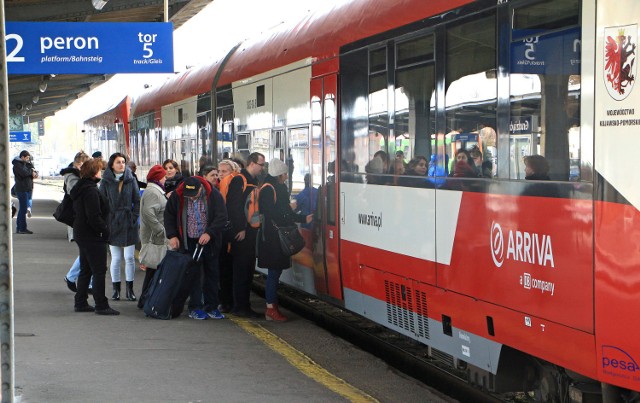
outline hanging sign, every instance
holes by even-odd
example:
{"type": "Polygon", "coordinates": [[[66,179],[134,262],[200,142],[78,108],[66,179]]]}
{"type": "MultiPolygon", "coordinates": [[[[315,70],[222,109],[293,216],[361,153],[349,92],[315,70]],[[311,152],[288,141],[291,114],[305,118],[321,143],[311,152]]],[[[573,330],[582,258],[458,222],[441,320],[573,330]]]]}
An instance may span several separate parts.
{"type": "Polygon", "coordinates": [[[174,73],[173,50],[173,23],[76,23],[54,22],[6,22],[5,43],[8,74],[105,74],[128,73],[174,73]]]}
{"type": "Polygon", "coordinates": [[[10,131],[10,142],[26,142],[30,143],[32,138],[31,133],[30,131],[10,131]]]}

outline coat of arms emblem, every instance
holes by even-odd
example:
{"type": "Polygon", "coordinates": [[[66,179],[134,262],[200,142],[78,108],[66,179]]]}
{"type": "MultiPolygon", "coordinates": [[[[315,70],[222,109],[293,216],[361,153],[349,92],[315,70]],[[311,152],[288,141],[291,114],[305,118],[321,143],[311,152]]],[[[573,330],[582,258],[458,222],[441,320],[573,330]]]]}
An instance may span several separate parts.
{"type": "Polygon", "coordinates": [[[605,28],[604,37],[604,73],[605,85],[610,96],[616,100],[623,100],[630,94],[634,86],[636,71],[636,66],[635,62],[636,56],[637,32],[637,25],[632,25],[605,28]]]}

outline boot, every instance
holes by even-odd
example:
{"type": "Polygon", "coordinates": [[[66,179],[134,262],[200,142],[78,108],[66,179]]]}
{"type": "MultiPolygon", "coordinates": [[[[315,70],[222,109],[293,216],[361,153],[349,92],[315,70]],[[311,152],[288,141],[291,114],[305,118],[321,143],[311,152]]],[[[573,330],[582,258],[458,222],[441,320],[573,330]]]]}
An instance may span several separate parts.
{"type": "Polygon", "coordinates": [[[268,321],[272,321],[283,322],[288,320],[288,318],[281,313],[278,309],[278,305],[276,304],[267,304],[267,309],[265,312],[265,319],[268,321]]]}
{"type": "Polygon", "coordinates": [[[112,300],[120,300],[121,282],[114,282],[112,283],[113,287],[113,291],[112,300]]]}
{"type": "Polygon", "coordinates": [[[120,312],[109,307],[102,309],[95,309],[95,314],[102,315],[119,315],[120,313],[120,312]]]}
{"type": "Polygon", "coordinates": [[[136,301],[136,297],[133,290],[133,281],[126,281],[126,299],[130,301],[136,301]]]}

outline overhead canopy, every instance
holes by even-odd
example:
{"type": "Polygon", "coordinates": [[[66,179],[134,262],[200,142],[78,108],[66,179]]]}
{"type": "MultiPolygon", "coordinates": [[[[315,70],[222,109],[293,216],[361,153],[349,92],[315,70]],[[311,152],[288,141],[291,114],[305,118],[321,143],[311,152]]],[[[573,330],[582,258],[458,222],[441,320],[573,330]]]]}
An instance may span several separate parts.
{"type": "MultiPolygon", "coordinates": [[[[159,22],[164,21],[164,0],[13,0],[4,2],[5,21],[27,21],[44,22],[48,21],[67,22],[159,22]],[[97,9],[101,4],[102,10],[97,9]]],[[[79,74],[75,75],[9,75],[9,110],[11,114],[25,114],[31,122],[38,121],[63,109],[84,94],[109,79],[112,75],[98,74],[79,74]]],[[[168,0],[168,16],[175,30],[214,0],[168,0]]]]}

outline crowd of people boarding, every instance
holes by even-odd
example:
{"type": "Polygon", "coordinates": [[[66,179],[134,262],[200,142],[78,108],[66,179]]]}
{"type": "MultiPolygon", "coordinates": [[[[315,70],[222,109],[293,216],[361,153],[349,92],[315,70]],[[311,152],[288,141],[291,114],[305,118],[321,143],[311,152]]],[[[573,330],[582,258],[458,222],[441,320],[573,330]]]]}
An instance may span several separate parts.
{"type": "Polygon", "coordinates": [[[138,308],[144,308],[143,300],[168,249],[191,255],[198,249],[200,256],[195,267],[183,280],[188,290],[188,316],[195,320],[224,319],[226,314],[247,318],[261,318],[276,321],[288,320],[278,308],[277,288],[282,271],[291,267],[291,258],[281,251],[276,228],[296,223],[309,224],[313,218],[312,214],[295,213],[291,208],[288,181],[289,169],[283,161],[277,158],[270,161],[265,173],[265,155],[255,152],[249,155],[246,162],[239,159],[223,159],[217,166],[205,160],[196,176],[184,176],[177,161],[167,160],[150,168],[144,182],[136,177],[136,164],[120,153],[114,153],[106,161],[98,150],[91,157],[81,150],[61,173],[64,178],[64,190],[73,202],[74,218],[68,237],[78,245],[79,255],[64,278],[67,287],[75,293],[74,312],[94,312],[100,315],[120,315],[109,301],[137,301],[138,308]],[[259,267],[267,269],[266,292],[266,310],[262,313],[255,312],[249,300],[256,260],[259,267]],[[254,188],[260,188],[260,212],[264,223],[258,228],[249,225],[245,213],[245,201],[254,188]],[[146,272],[138,298],[134,289],[135,272],[138,268],[146,272]],[[106,273],[110,255],[109,271],[112,285],[111,299],[107,298],[106,273]],[[123,296],[121,271],[123,265],[125,279],[123,296]],[[139,250],[139,262],[136,262],[136,250],[139,250]],[[93,306],[89,302],[89,294],[93,297],[93,306]]]}

